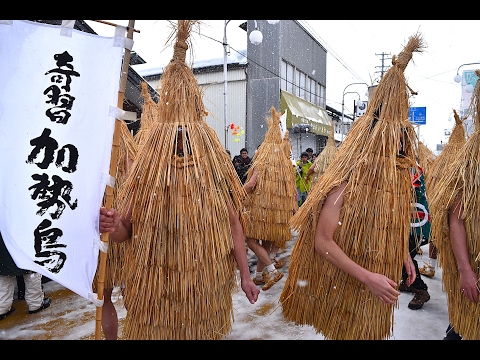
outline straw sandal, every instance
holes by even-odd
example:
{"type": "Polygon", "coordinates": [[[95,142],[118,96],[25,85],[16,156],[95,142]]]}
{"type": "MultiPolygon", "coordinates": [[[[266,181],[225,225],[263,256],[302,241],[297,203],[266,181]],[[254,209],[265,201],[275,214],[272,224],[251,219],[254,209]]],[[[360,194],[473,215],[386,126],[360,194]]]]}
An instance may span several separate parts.
{"type": "Polygon", "coordinates": [[[434,267],[430,265],[425,263],[423,267],[419,268],[419,270],[420,274],[421,274],[428,277],[432,277],[435,275],[435,271],[434,267]]]}
{"type": "Polygon", "coordinates": [[[284,260],[280,259],[281,260],[278,260],[275,258],[272,260],[276,269],[282,268],[285,264],[284,260]]]}
{"type": "Polygon", "coordinates": [[[261,279],[257,279],[257,277],[252,278],[252,282],[253,281],[255,285],[262,285],[268,282],[268,281],[270,277],[269,273],[264,271],[262,274],[262,278],[261,279]]]}
{"type": "Polygon", "coordinates": [[[269,289],[279,281],[284,275],[283,273],[277,270],[274,270],[268,274],[269,278],[265,285],[262,288],[263,291],[265,291],[269,289]]]}

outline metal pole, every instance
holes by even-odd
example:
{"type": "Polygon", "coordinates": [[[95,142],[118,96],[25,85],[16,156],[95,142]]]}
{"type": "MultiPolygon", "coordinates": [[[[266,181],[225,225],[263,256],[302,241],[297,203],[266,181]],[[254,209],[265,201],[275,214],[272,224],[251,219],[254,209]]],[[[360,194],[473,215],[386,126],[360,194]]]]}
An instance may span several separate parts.
{"type": "Polygon", "coordinates": [[[368,86],[368,84],[363,82],[361,83],[353,83],[349,84],[344,88],[342,98],[342,117],[341,121],[342,131],[342,142],[343,144],[344,136],[344,101],[345,91],[350,85],[363,84],[368,86]]]}
{"type": "Polygon", "coordinates": [[[227,26],[230,21],[231,20],[225,20],[224,29],[224,36],[223,40],[224,52],[224,62],[223,66],[224,78],[224,129],[225,133],[224,138],[224,143],[225,149],[228,149],[227,142],[228,129],[227,118],[227,64],[228,46],[227,41],[226,30],[227,26]]]}
{"type": "Polygon", "coordinates": [[[341,142],[343,145],[344,137],[344,99],[345,93],[343,93],[342,100],[342,110],[341,127],[341,142]]]}

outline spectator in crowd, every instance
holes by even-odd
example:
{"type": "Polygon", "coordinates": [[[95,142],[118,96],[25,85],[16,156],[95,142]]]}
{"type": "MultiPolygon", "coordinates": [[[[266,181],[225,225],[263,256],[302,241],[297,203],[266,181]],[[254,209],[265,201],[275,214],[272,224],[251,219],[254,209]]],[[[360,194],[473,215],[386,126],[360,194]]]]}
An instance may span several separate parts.
{"type": "Polygon", "coordinates": [[[13,304],[15,283],[18,275],[23,276],[25,287],[24,297],[28,306],[29,314],[37,313],[49,307],[52,299],[44,297],[44,293],[42,287],[42,275],[32,271],[18,268],[5,245],[3,238],[0,233],[0,321],[12,313],[16,310],[12,305],[13,304]]]}
{"type": "Polygon", "coordinates": [[[315,161],[316,154],[314,153],[312,148],[308,148],[304,151],[308,154],[309,157],[308,160],[313,163],[314,159],[315,161]]]}
{"type": "Polygon", "coordinates": [[[236,155],[233,160],[233,164],[237,173],[238,176],[243,186],[244,183],[245,184],[247,177],[247,172],[251,165],[251,159],[248,155],[248,152],[246,148],[242,148],[240,151],[240,155],[236,155]]]}
{"type": "Polygon", "coordinates": [[[297,196],[298,206],[300,206],[304,203],[306,199],[312,182],[307,179],[307,175],[312,163],[309,159],[309,156],[307,152],[303,152],[300,159],[296,163],[295,172],[296,178],[297,196]]]}

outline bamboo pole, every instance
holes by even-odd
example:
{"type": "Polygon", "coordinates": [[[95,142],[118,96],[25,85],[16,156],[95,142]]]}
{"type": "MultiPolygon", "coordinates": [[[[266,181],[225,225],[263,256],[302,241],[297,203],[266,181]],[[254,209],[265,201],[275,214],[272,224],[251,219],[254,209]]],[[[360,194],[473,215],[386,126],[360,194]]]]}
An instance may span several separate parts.
{"type": "MultiPolygon", "coordinates": [[[[109,172],[111,176],[116,177],[117,165],[121,131],[120,130],[120,123],[121,119],[117,119],[115,122],[111,156],[110,168],[109,172]]],[[[129,63],[130,61],[130,49],[125,49],[121,73],[117,106],[122,109],[123,109],[124,96],[126,87],[129,63]]],[[[106,252],[101,251],[98,272],[98,300],[103,300],[104,294],[105,275],[107,255],[106,252]]],[[[98,340],[101,338],[101,330],[102,312],[103,306],[101,306],[96,308],[96,320],[95,339],[98,340]]],[[[112,207],[113,203],[113,188],[107,185],[106,190],[105,207],[108,209],[112,207]]],[[[135,20],[129,20],[127,38],[132,39],[133,37],[134,26],[135,20]]],[[[101,241],[108,243],[109,242],[108,233],[101,233],[101,241]]]]}
{"type": "MultiPolygon", "coordinates": [[[[117,24],[109,22],[102,20],[93,20],[91,21],[97,22],[108,25],[113,26],[117,26],[117,24]]],[[[134,29],[132,30],[138,33],[140,33],[140,30],[134,29]]],[[[128,28],[127,30],[129,30],[128,28]]],[[[130,29],[130,26],[129,27],[130,29]]]]}

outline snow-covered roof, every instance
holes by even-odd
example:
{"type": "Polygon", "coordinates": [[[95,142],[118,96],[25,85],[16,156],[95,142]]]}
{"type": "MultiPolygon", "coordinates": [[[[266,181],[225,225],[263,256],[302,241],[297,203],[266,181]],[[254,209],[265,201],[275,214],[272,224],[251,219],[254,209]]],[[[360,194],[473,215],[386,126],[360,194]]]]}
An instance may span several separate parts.
{"type": "MultiPolygon", "coordinates": [[[[146,63],[144,64],[138,64],[132,66],[139,75],[143,77],[153,75],[161,74],[164,70],[164,66],[157,63],[155,64],[146,63]]],[[[247,64],[246,50],[237,52],[232,50],[230,54],[227,58],[227,64],[235,63],[236,64],[247,64]]],[[[224,61],[223,57],[219,58],[203,59],[202,60],[194,61],[193,68],[202,68],[212,66],[223,65],[224,61]]]]}

